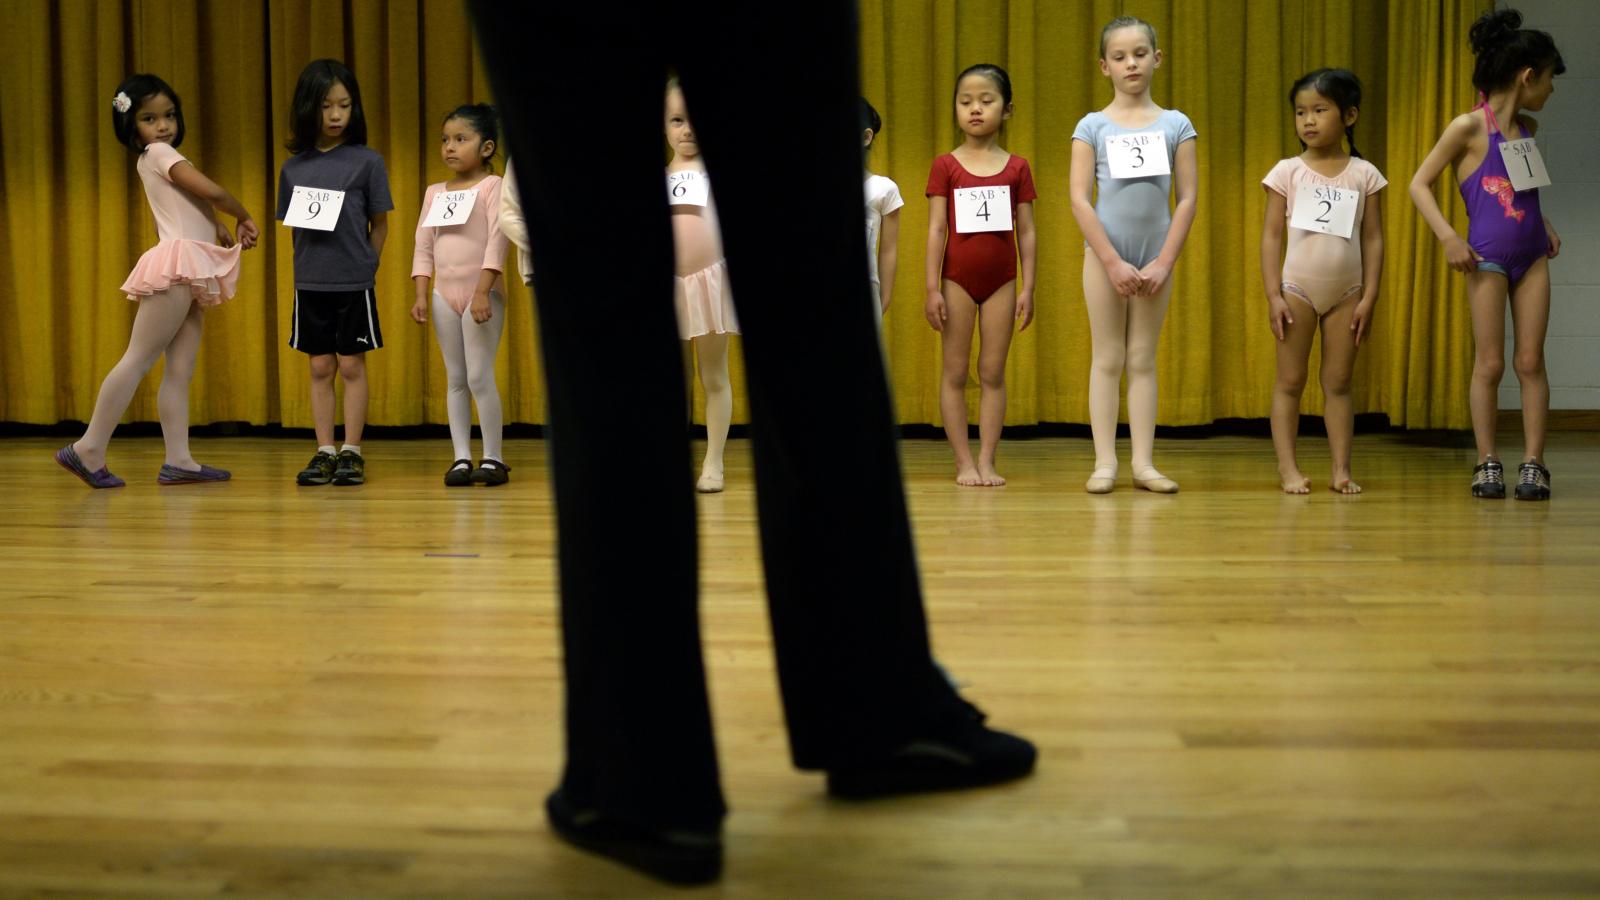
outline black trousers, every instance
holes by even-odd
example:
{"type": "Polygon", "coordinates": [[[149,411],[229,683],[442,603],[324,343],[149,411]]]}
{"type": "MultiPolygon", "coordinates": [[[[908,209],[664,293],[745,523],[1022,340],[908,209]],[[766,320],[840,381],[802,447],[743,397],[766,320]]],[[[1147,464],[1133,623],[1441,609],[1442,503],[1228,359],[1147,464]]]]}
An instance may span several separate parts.
{"type": "Polygon", "coordinates": [[[807,3],[780,17],[765,4],[727,0],[702,4],[694,16],[668,15],[653,4],[571,3],[499,4],[476,0],[472,10],[517,173],[532,245],[547,383],[558,531],[566,684],[567,763],[562,785],[574,802],[623,818],[660,826],[711,826],[724,815],[699,636],[695,511],[681,352],[673,309],[673,247],[665,189],[664,90],[669,68],[678,73],[715,192],[745,351],[763,558],[783,702],[796,766],[828,769],[903,741],[959,703],[932,661],[880,350],[873,324],[864,227],[855,12],[844,0],[807,3]]]}

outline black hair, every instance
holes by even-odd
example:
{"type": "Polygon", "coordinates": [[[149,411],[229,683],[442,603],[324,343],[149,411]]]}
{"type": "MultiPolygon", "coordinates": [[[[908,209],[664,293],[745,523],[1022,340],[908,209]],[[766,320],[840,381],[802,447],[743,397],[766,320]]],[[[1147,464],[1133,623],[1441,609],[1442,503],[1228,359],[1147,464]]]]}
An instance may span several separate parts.
{"type": "Polygon", "coordinates": [[[878,112],[866,98],[862,97],[860,101],[860,116],[861,122],[860,126],[862,130],[869,130],[873,132],[874,138],[873,143],[876,143],[876,138],[882,131],[883,127],[881,118],[878,112]]]}
{"type": "Polygon", "coordinates": [[[445,116],[442,124],[455,119],[461,119],[485,141],[494,142],[495,146],[488,158],[482,159],[486,171],[493,172],[492,160],[498,149],[498,119],[494,107],[488,104],[466,104],[458,107],[445,116]]]}
{"type": "MultiPolygon", "coordinates": [[[[1292,109],[1295,104],[1297,94],[1304,90],[1312,90],[1333,102],[1338,108],[1341,118],[1350,110],[1359,108],[1362,96],[1362,86],[1358,77],[1347,69],[1321,68],[1308,73],[1295,81],[1289,92],[1288,99],[1292,109]]],[[[1354,124],[1345,126],[1345,134],[1352,156],[1362,158],[1354,143],[1354,124]]],[[[1301,145],[1304,150],[1305,145],[1302,140],[1301,145]]]]}
{"type": "Polygon", "coordinates": [[[112,126],[117,141],[133,151],[142,153],[145,148],[140,142],[136,125],[136,117],[143,104],[158,94],[165,95],[172,101],[177,122],[177,131],[170,143],[174,149],[181,144],[186,132],[186,128],[181,101],[173,88],[158,76],[140,73],[132,75],[122,81],[113,94],[112,109],[112,126]],[[126,111],[117,110],[118,98],[124,96],[130,101],[126,111]]]}
{"type": "Polygon", "coordinates": [[[354,75],[342,62],[332,59],[320,59],[309,63],[299,76],[291,104],[289,127],[291,135],[285,146],[292,152],[299,153],[314,148],[321,134],[322,120],[322,103],[335,83],[342,83],[351,96],[350,117],[344,131],[343,143],[366,145],[367,130],[359,86],[354,75]]]}
{"type": "Polygon", "coordinates": [[[1012,87],[1011,80],[1007,72],[997,64],[981,63],[970,66],[959,74],[956,80],[956,90],[959,91],[959,84],[970,75],[978,75],[987,78],[995,83],[1001,95],[1004,105],[1009,106],[1012,102],[1012,87]]]}
{"type": "Polygon", "coordinates": [[[1147,32],[1152,50],[1158,50],[1156,32],[1152,24],[1135,16],[1122,15],[1113,19],[1103,27],[1100,39],[1099,58],[1104,59],[1106,51],[1106,44],[1111,33],[1122,28],[1131,27],[1141,27],[1147,32]]]}
{"type": "Polygon", "coordinates": [[[1551,36],[1545,31],[1521,28],[1522,15],[1512,8],[1486,11],[1469,29],[1469,39],[1476,61],[1472,78],[1473,85],[1484,94],[1510,86],[1522,70],[1532,68],[1537,74],[1551,68],[1557,76],[1566,72],[1565,64],[1551,36]]]}

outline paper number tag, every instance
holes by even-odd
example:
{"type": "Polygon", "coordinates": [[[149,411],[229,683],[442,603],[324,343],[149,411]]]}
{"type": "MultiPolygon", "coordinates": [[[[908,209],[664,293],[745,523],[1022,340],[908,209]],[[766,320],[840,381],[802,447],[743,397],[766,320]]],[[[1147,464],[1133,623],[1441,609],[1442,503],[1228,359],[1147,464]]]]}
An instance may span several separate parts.
{"type": "Polygon", "coordinates": [[[327,231],[332,231],[336,228],[345,195],[345,191],[294,186],[292,190],[292,197],[283,222],[287,227],[327,231]]]}
{"type": "Polygon", "coordinates": [[[709,180],[696,171],[687,170],[668,174],[667,179],[669,205],[688,205],[704,207],[708,205],[709,195],[709,180]]]}
{"type": "Polygon", "coordinates": [[[478,192],[475,190],[442,191],[436,194],[427,216],[422,223],[424,227],[447,227],[461,224],[466,221],[474,207],[478,192]]]}
{"type": "Polygon", "coordinates": [[[1164,132],[1153,131],[1108,137],[1106,141],[1106,149],[1109,172],[1112,179],[1126,179],[1170,175],[1170,166],[1164,132]]]}
{"type": "Polygon", "coordinates": [[[960,233],[1001,232],[1013,230],[1010,191],[1009,186],[996,185],[970,188],[959,188],[954,190],[956,231],[960,233]]]}
{"type": "Polygon", "coordinates": [[[1522,191],[1551,185],[1551,181],[1541,155],[1533,138],[1525,138],[1513,141],[1507,140],[1501,143],[1500,150],[1514,191],[1522,191]]]}
{"type": "Polygon", "coordinates": [[[1297,189],[1290,226],[1302,230],[1347,238],[1352,236],[1360,195],[1355,190],[1324,185],[1300,184],[1297,189]]]}

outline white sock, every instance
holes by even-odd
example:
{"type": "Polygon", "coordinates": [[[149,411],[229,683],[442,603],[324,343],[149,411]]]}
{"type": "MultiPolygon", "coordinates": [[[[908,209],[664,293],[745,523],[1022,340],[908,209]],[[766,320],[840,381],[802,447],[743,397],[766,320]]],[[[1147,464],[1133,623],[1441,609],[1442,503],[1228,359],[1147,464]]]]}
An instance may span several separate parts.
{"type": "Polygon", "coordinates": [[[321,445],[317,448],[319,453],[326,453],[330,455],[336,455],[336,448],[332,445],[321,445]]]}
{"type": "Polygon", "coordinates": [[[342,447],[340,452],[348,451],[353,452],[356,456],[361,456],[361,449],[360,445],[345,443],[342,447]]]}

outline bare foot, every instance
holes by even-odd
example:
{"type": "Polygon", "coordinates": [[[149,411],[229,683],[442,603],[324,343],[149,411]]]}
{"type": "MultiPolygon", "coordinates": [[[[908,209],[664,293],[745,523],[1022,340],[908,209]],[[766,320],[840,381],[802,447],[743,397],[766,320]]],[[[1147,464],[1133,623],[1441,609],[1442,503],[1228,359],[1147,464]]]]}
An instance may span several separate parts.
{"type": "Polygon", "coordinates": [[[992,462],[985,462],[980,460],[978,467],[979,474],[982,480],[982,484],[986,486],[1002,486],[1006,484],[1006,480],[1000,476],[992,462]]]}
{"type": "Polygon", "coordinates": [[[1349,478],[1348,473],[1335,474],[1330,484],[1330,490],[1338,493],[1350,495],[1362,493],[1362,487],[1349,478]]]}
{"type": "Polygon", "coordinates": [[[1286,472],[1280,470],[1281,489],[1284,493],[1300,495],[1309,494],[1311,489],[1312,479],[1303,475],[1297,468],[1286,472]]]}
{"type": "Polygon", "coordinates": [[[724,476],[721,470],[705,466],[696,484],[696,491],[700,493],[712,493],[721,492],[724,488],[724,476]]]}
{"type": "Polygon", "coordinates": [[[965,464],[958,464],[958,472],[956,478],[956,484],[963,486],[984,486],[985,483],[976,466],[970,463],[965,464]]]}

